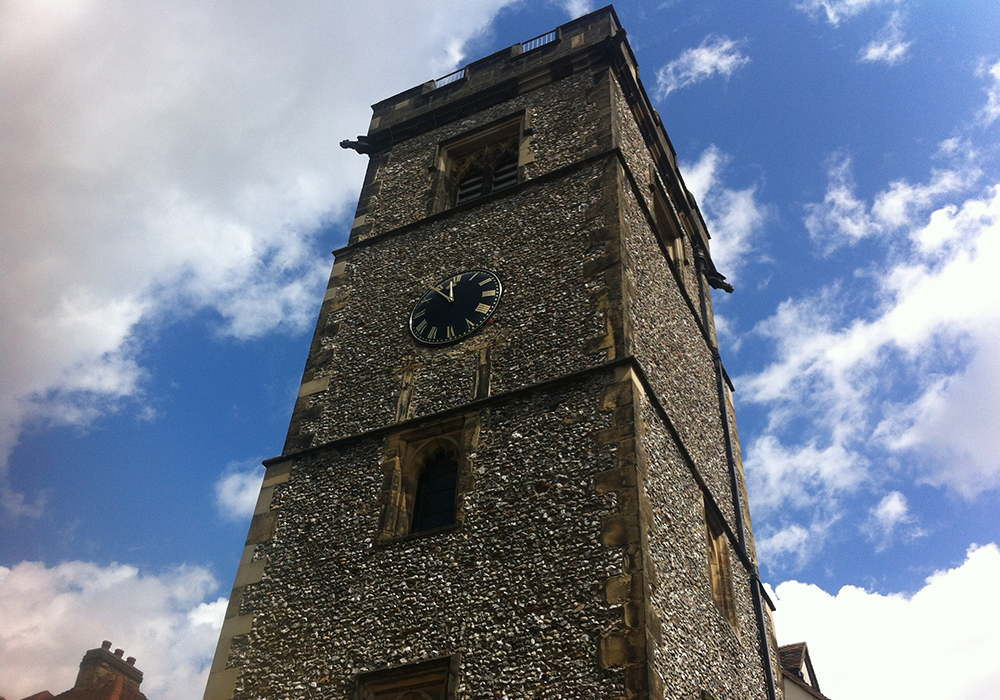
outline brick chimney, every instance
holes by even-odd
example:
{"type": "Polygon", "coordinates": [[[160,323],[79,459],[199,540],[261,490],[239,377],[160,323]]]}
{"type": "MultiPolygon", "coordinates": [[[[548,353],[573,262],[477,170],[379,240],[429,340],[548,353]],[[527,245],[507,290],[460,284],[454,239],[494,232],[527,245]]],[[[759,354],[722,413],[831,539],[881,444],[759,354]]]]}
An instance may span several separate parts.
{"type": "Polygon", "coordinates": [[[103,641],[101,648],[88,650],[83,657],[74,689],[88,688],[107,683],[120,677],[122,687],[137,690],[142,681],[143,673],[134,666],[136,658],[132,657],[123,660],[124,653],[123,649],[116,649],[112,654],[110,641],[103,641]]]}

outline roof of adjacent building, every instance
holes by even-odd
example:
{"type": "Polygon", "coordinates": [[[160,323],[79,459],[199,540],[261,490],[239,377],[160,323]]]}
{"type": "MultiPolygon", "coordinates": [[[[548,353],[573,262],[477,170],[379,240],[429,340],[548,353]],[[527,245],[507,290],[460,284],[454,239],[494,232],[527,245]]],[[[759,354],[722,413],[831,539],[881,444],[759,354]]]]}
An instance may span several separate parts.
{"type": "Polygon", "coordinates": [[[146,696],[138,690],[144,674],[134,666],[135,657],[124,658],[123,649],[116,649],[112,654],[110,641],[103,641],[101,648],[88,650],[81,661],[80,668],[74,687],[55,696],[46,689],[21,700],[147,700],[146,696]]]}
{"type": "Polygon", "coordinates": [[[778,647],[778,652],[781,665],[782,677],[784,681],[789,681],[800,688],[809,695],[820,700],[831,700],[820,691],[819,684],[810,658],[807,643],[799,642],[778,647]]]}
{"type": "Polygon", "coordinates": [[[805,642],[800,642],[781,646],[778,650],[782,667],[797,669],[801,669],[802,667],[807,647],[805,642]]]}

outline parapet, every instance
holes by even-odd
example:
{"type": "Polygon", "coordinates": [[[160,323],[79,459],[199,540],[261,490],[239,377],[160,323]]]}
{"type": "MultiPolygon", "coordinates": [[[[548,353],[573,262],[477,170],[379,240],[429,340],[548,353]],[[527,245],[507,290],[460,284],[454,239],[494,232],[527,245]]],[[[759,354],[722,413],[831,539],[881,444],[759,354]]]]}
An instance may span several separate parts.
{"type": "MultiPolygon", "coordinates": [[[[372,105],[373,114],[368,133],[369,137],[434,112],[447,103],[462,102],[468,97],[478,96],[484,93],[497,95],[497,102],[532,88],[532,73],[548,74],[554,69],[558,72],[562,61],[567,74],[573,73],[571,55],[596,46],[623,31],[613,7],[607,6],[564,24],[546,33],[519,43],[469,64],[447,75],[407,90],[372,105]]],[[[481,99],[476,99],[477,108],[482,109],[481,99]]]]}

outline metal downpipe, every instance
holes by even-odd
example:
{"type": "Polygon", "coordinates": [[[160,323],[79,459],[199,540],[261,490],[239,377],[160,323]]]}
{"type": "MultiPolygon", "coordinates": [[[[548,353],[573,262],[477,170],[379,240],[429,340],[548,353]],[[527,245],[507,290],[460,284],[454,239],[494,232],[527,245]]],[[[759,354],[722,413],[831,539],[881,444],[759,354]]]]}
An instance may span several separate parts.
{"type": "MultiPolygon", "coordinates": [[[[721,358],[716,342],[710,342],[716,381],[717,394],[724,437],[724,441],[738,543],[744,559],[750,562],[746,544],[745,525],[733,446],[732,433],[725,396],[725,383],[721,358]]],[[[777,700],[777,692],[767,632],[760,578],[758,568],[754,562],[751,573],[751,590],[758,635],[762,665],[765,677],[768,700],[777,700]]],[[[711,334],[708,330],[708,303],[705,285],[707,277],[706,272],[707,260],[705,251],[698,247],[694,252],[699,291],[699,298],[702,320],[708,337],[711,341],[711,334]]]]}

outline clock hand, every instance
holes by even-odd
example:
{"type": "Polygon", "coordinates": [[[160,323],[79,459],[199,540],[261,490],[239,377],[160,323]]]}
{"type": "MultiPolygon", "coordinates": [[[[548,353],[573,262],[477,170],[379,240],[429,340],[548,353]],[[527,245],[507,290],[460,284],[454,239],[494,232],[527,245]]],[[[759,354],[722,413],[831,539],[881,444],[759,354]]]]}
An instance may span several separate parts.
{"type": "Polygon", "coordinates": [[[450,302],[453,302],[454,300],[453,296],[450,296],[446,294],[439,289],[433,286],[429,286],[429,289],[436,292],[450,302]]]}
{"type": "Polygon", "coordinates": [[[454,279],[451,279],[449,282],[450,286],[449,287],[450,302],[454,302],[454,279]]]}

